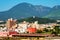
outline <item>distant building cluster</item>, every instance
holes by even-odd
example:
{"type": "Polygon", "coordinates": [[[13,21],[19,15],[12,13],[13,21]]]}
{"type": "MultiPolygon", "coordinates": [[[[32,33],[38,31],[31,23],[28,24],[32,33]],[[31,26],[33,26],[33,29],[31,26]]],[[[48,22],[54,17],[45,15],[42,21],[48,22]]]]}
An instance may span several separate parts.
{"type": "Polygon", "coordinates": [[[0,32],[11,32],[24,33],[36,33],[37,30],[41,30],[42,32],[45,28],[49,29],[54,29],[54,26],[58,25],[55,23],[43,24],[38,24],[38,21],[36,21],[33,23],[31,23],[24,21],[20,23],[17,23],[17,20],[13,20],[12,17],[10,20],[9,18],[6,22],[6,24],[2,24],[6,27],[0,27],[0,32]],[[51,28],[49,28],[49,27],[50,27],[51,28]]]}

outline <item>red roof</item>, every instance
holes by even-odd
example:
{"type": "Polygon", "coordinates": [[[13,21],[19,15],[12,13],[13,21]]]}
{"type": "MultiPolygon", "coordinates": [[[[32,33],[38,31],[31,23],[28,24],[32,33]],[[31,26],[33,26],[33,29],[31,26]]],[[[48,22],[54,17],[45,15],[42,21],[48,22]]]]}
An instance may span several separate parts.
{"type": "Polygon", "coordinates": [[[8,33],[10,34],[8,35],[19,34],[15,31],[12,31],[8,33]]]}
{"type": "Polygon", "coordinates": [[[35,33],[36,32],[36,28],[29,27],[27,30],[29,33],[35,33]]]}

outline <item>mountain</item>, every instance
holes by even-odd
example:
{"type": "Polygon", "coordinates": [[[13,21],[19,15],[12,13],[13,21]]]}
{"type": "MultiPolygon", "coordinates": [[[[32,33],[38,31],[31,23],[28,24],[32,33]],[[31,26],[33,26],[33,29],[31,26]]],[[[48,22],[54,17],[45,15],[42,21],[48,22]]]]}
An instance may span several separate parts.
{"type": "Polygon", "coordinates": [[[9,10],[8,11],[0,12],[0,20],[7,20],[9,18],[20,19],[30,17],[34,16],[38,17],[49,18],[56,19],[60,19],[60,5],[57,5],[52,8],[41,5],[33,5],[29,3],[24,3],[26,2],[22,3],[21,3],[13,7],[9,10]]]}
{"type": "Polygon", "coordinates": [[[35,7],[38,12],[39,12],[41,17],[48,15],[48,14],[51,9],[52,8],[40,5],[36,5],[35,7]]]}
{"type": "Polygon", "coordinates": [[[0,12],[0,20],[7,20],[9,18],[21,19],[22,18],[30,17],[34,16],[41,17],[48,15],[48,12],[52,9],[50,7],[46,7],[41,5],[33,5],[29,3],[24,3],[26,2],[22,3],[21,3],[13,7],[9,10],[8,11],[0,12]]]}
{"type": "Polygon", "coordinates": [[[45,18],[57,19],[60,19],[60,5],[57,5],[53,7],[49,13],[49,14],[44,17],[45,18]]]}

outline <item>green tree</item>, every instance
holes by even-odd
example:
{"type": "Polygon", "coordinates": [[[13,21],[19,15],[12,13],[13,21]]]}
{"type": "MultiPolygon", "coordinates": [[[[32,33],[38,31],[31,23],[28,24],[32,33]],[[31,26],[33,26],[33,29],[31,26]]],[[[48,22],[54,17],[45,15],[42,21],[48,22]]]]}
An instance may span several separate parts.
{"type": "Polygon", "coordinates": [[[55,26],[55,28],[54,28],[56,33],[59,34],[60,34],[60,26],[55,26]]]}
{"type": "Polygon", "coordinates": [[[42,33],[42,31],[41,30],[37,30],[36,33],[42,33]]]}

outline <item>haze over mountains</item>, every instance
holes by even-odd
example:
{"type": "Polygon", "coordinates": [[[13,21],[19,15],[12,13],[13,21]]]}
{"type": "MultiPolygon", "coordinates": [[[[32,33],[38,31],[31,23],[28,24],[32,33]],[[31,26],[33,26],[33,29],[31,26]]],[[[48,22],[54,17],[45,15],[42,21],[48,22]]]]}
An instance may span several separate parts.
{"type": "Polygon", "coordinates": [[[8,18],[12,18],[19,19],[29,17],[35,16],[40,17],[50,18],[55,19],[60,19],[60,5],[57,5],[52,8],[41,5],[33,5],[29,3],[21,3],[13,7],[9,10],[8,11],[0,12],[0,20],[7,20],[8,18]]]}
{"type": "Polygon", "coordinates": [[[60,19],[60,5],[57,5],[52,8],[47,16],[44,17],[48,18],[57,19],[60,19]]]}

